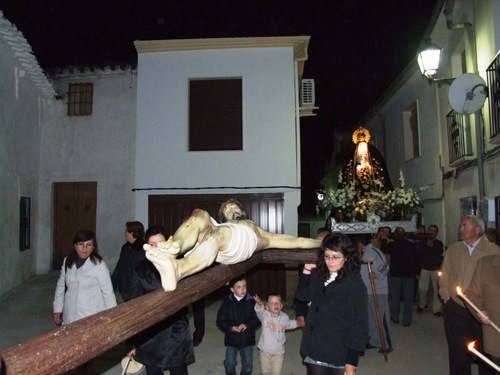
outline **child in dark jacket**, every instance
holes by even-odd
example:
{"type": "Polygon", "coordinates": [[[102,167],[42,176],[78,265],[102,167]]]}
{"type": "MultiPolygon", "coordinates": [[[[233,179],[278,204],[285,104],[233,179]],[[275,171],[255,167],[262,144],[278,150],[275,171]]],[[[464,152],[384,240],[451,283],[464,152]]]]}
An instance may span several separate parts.
{"type": "Polygon", "coordinates": [[[241,375],[248,375],[252,374],[253,366],[253,348],[255,344],[255,334],[256,328],[260,323],[257,317],[254,309],[255,305],[255,300],[247,291],[247,285],[245,277],[241,276],[230,283],[230,287],[231,293],[224,300],[218,312],[216,324],[225,333],[224,343],[226,347],[226,354],[224,362],[225,371],[227,375],[236,375],[237,355],[239,351],[242,365],[241,375]]]}

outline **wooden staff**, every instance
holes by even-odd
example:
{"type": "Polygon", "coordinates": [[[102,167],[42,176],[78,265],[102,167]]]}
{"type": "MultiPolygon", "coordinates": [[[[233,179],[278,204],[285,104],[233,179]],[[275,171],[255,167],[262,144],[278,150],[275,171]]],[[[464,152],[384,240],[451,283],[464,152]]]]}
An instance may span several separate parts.
{"type": "Polygon", "coordinates": [[[388,362],[388,358],[386,345],[384,332],[380,313],[378,301],[378,297],[376,291],[375,283],[372,277],[372,272],[371,261],[366,261],[368,268],[369,274],[369,278],[371,286],[373,296],[378,327],[382,345],[382,349],[384,357],[385,362],[388,362]]]}

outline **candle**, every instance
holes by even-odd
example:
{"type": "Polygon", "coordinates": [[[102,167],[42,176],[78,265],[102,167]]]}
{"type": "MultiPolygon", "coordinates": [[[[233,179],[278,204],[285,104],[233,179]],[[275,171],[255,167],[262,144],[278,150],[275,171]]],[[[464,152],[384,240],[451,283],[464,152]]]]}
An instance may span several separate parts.
{"type": "Polygon", "coordinates": [[[475,340],[468,345],[469,352],[470,351],[476,355],[493,368],[495,369],[495,370],[500,372],[500,367],[498,366],[493,362],[481,353],[474,348],[474,346],[475,340]]]}
{"type": "Polygon", "coordinates": [[[484,316],[481,310],[476,306],[464,295],[459,286],[457,286],[456,290],[458,295],[466,301],[476,312],[482,316],[484,316]]]}
{"type": "Polygon", "coordinates": [[[442,272],[440,271],[438,271],[438,277],[441,277],[442,276],[442,272]]]}
{"type": "MultiPolygon", "coordinates": [[[[457,286],[456,290],[458,295],[462,298],[479,314],[483,317],[484,317],[484,315],[482,311],[476,306],[464,295],[459,286],[457,286]]],[[[498,326],[497,327],[495,323],[493,323],[490,318],[490,324],[496,331],[500,333],[500,330],[498,326]]]]}

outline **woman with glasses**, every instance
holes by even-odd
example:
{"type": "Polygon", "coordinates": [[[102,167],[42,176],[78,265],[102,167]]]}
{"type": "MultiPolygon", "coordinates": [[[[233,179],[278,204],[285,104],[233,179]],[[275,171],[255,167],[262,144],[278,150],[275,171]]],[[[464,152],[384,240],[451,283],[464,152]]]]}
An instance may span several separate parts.
{"type": "Polygon", "coordinates": [[[316,264],[306,264],[300,279],[296,298],[300,301],[311,301],[302,337],[301,348],[308,375],[355,375],[360,353],[364,351],[368,337],[367,291],[360,275],[360,261],[357,249],[353,247],[348,237],[340,234],[330,233],[324,238],[318,253],[318,259],[316,264]]]}
{"type": "Polygon", "coordinates": [[[111,281],[109,269],[98,252],[98,247],[94,232],[90,230],[81,230],[75,234],[73,241],[74,248],[70,254],[65,258],[61,269],[61,273],[57,283],[55,295],[53,303],[54,321],[57,325],[67,324],[109,308],[116,306],[116,300],[111,281]]]}

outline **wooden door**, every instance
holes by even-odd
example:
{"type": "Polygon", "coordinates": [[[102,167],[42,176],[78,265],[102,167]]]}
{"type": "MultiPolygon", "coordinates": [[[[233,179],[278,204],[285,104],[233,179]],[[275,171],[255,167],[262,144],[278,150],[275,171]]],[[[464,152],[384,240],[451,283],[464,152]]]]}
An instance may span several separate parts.
{"type": "Polygon", "coordinates": [[[88,229],[96,231],[96,213],[97,191],[97,182],[64,182],[62,183],[54,183],[54,252],[52,265],[53,269],[59,269],[61,266],[65,257],[73,247],[72,242],[76,232],[83,229],[88,229]]]}
{"type": "MultiPolygon", "coordinates": [[[[221,194],[207,195],[150,195],[148,201],[148,217],[149,225],[163,225],[169,234],[173,234],[182,222],[189,217],[194,208],[200,208],[206,210],[215,219],[219,222],[218,211],[221,203],[230,198],[238,199],[242,204],[249,218],[262,228],[273,233],[283,233],[283,194],[276,193],[272,194],[239,194],[225,195],[221,194]]],[[[256,293],[266,298],[271,293],[279,293],[284,299],[286,295],[286,275],[284,265],[280,264],[261,264],[248,272],[247,279],[250,293],[256,293]]],[[[229,292],[228,287],[223,287],[219,290],[211,294],[211,298],[219,298],[229,292]]]]}

